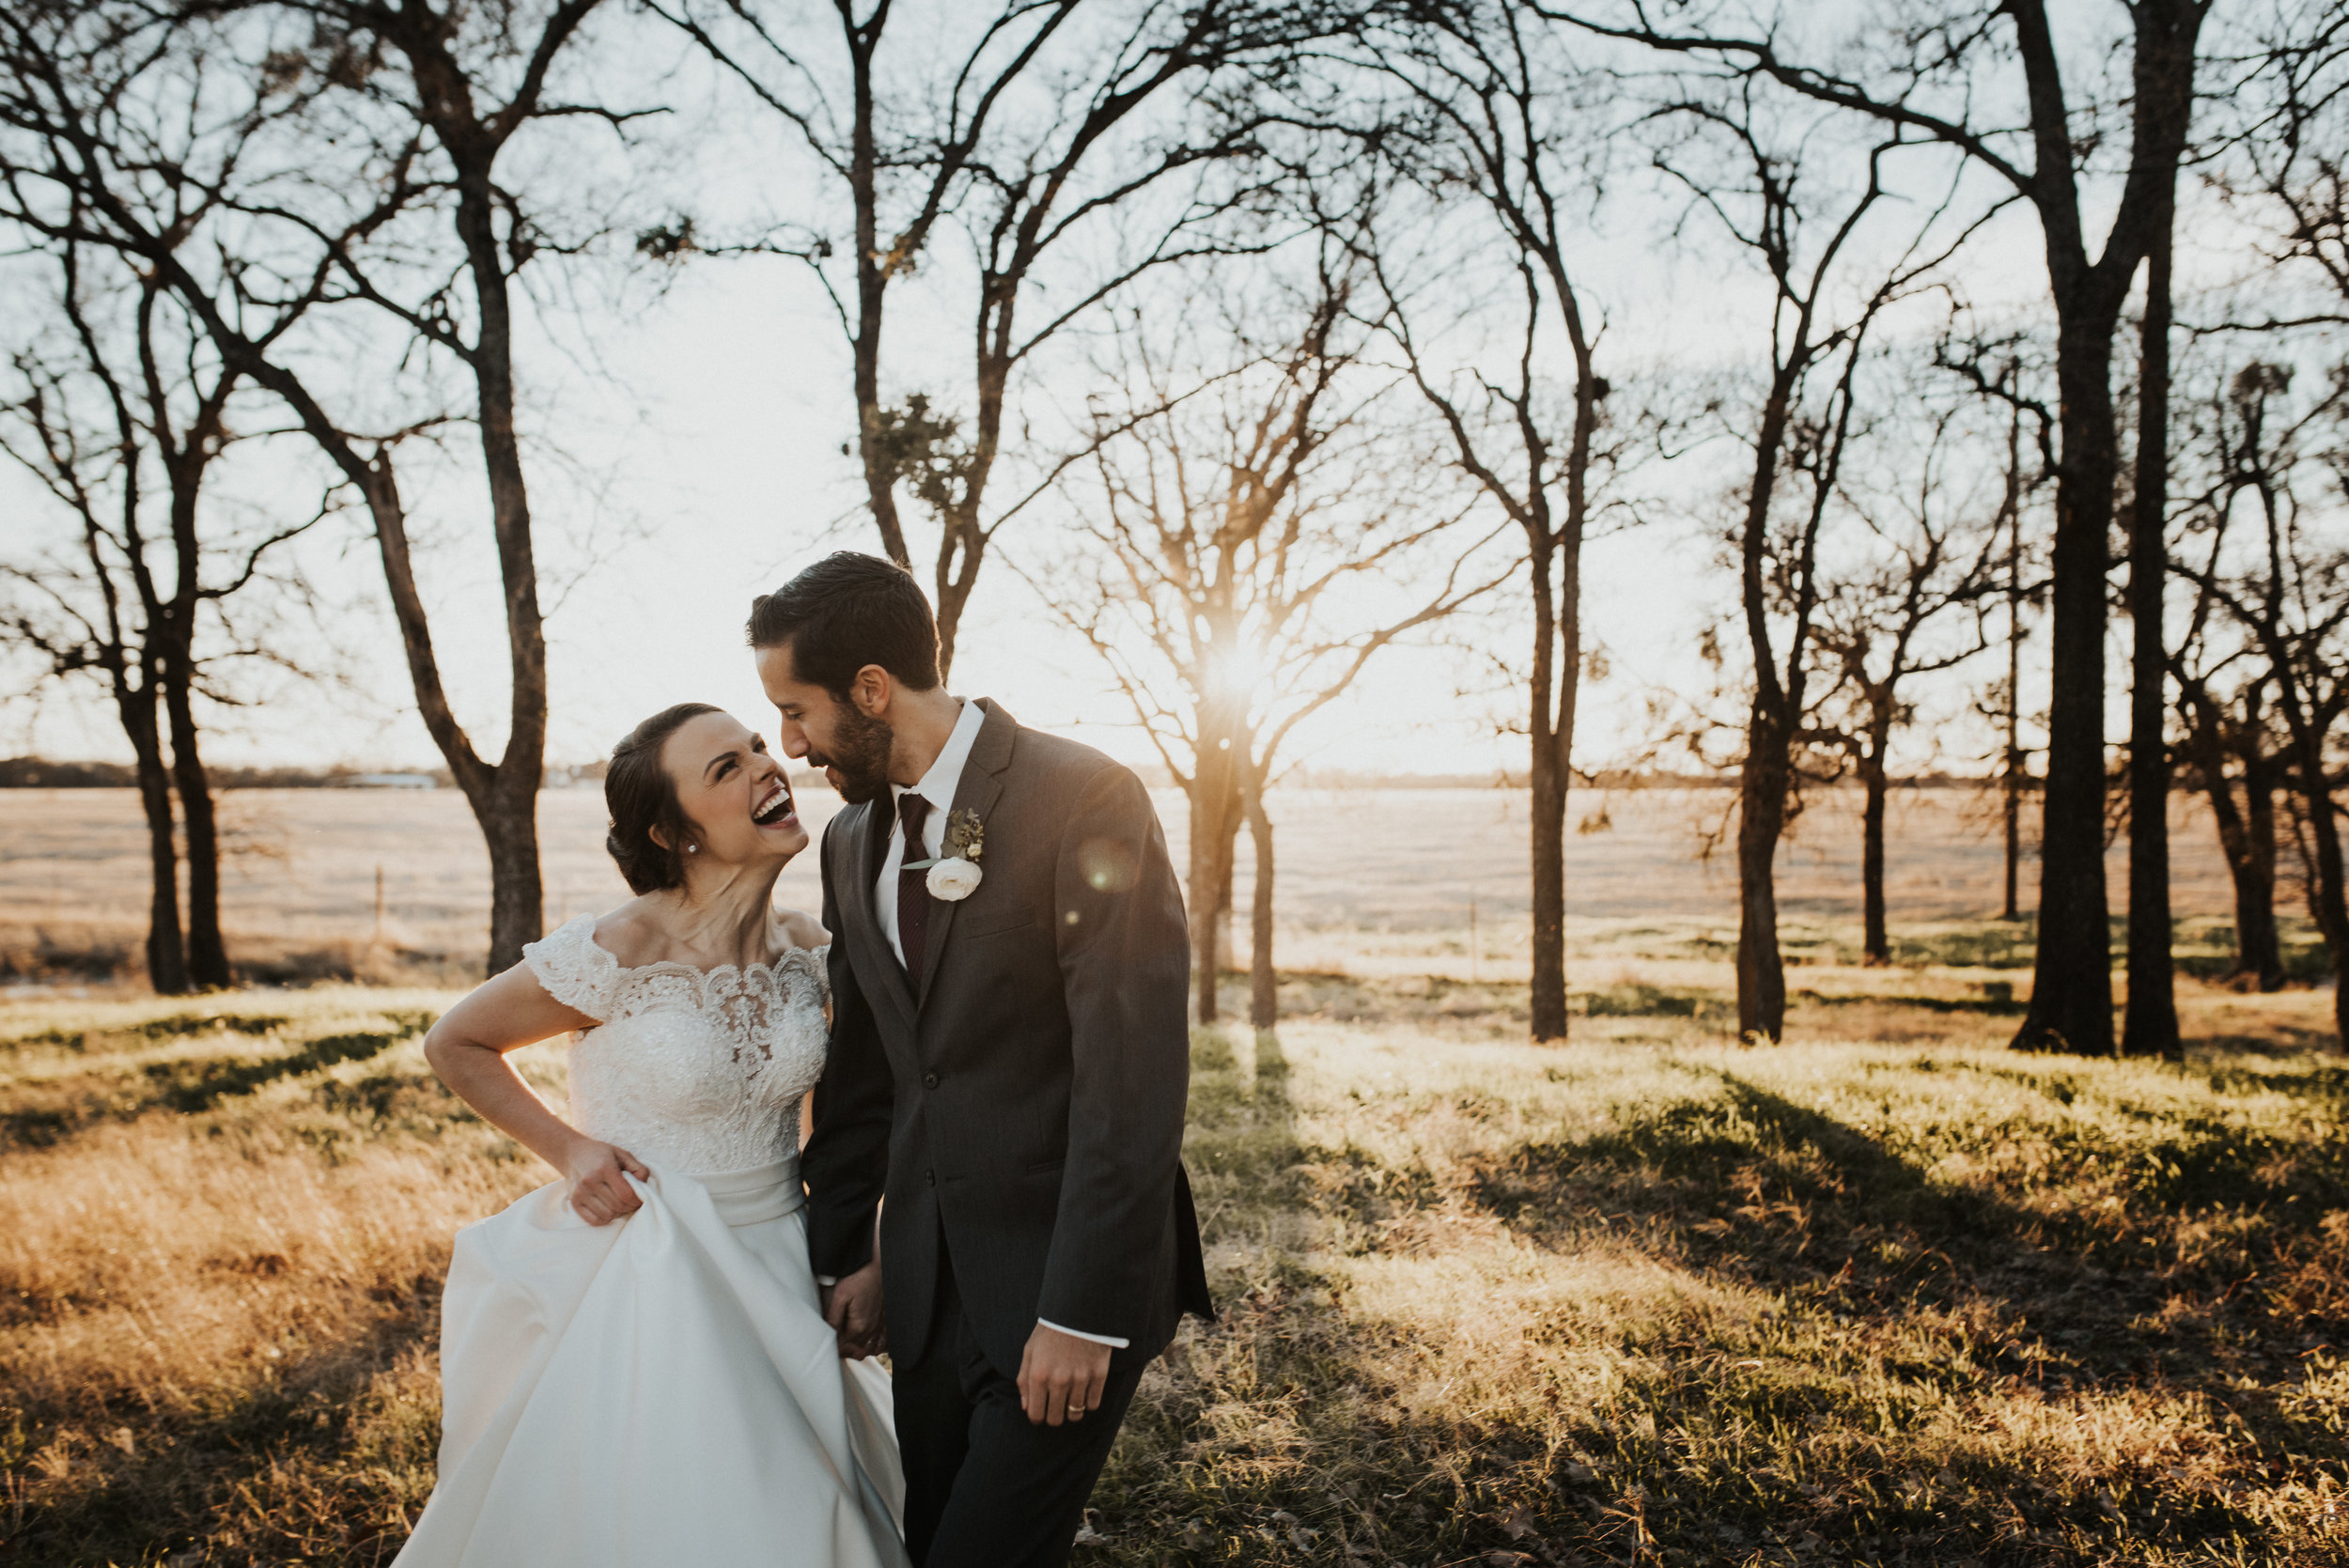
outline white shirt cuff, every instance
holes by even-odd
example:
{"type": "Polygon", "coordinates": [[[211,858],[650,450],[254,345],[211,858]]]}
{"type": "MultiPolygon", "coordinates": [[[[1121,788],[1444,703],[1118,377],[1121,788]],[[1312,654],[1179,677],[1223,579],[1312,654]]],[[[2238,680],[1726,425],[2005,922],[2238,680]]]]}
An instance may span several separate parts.
{"type": "Polygon", "coordinates": [[[819,1286],[831,1287],[838,1284],[838,1277],[819,1274],[814,1277],[816,1281],[819,1286]]]}
{"type": "Polygon", "coordinates": [[[1067,1335],[1115,1348],[1128,1348],[1131,1342],[1128,1339],[1091,1333],[1064,1327],[1040,1318],[1036,1321],[1039,1325],[1067,1335]]]}

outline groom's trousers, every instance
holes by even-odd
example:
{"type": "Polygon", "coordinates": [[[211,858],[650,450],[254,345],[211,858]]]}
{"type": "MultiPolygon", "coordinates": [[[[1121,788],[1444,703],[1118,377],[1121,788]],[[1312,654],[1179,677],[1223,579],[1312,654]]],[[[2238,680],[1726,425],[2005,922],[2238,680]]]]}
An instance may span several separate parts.
{"type": "Polygon", "coordinates": [[[1130,1351],[1114,1351],[1100,1408],[1060,1427],[1031,1423],[1022,1407],[1016,1382],[988,1362],[969,1325],[942,1244],[933,1325],[920,1360],[894,1368],[894,1405],[906,1481],[905,1527],[909,1552],[917,1568],[1056,1568],[1066,1560],[1087,1500],[1149,1358],[1130,1351]]]}

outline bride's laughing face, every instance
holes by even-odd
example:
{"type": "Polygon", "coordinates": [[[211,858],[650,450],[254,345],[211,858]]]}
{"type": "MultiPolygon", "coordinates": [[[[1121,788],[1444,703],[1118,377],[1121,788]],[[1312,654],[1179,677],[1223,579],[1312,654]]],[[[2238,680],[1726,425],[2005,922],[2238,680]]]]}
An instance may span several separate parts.
{"type": "Polygon", "coordinates": [[[768,752],[766,740],[725,713],[701,714],[679,727],[662,746],[661,762],[676,787],[678,804],[692,832],[688,865],[744,867],[786,862],[808,845],[810,837],[799,818],[783,765],[768,752]]]}

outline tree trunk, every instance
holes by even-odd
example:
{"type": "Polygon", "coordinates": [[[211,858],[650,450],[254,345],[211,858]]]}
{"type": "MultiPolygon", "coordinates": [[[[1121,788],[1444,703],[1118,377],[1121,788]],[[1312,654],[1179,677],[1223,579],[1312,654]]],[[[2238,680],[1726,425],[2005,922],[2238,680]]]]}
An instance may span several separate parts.
{"type": "Polygon", "coordinates": [[[2054,39],[2043,0],[2007,6],[2016,27],[2038,161],[2030,198],[2039,210],[2058,324],[2057,368],[2061,442],[2051,590],[2051,692],[2047,768],[2043,804],[2042,875],[2032,996],[2015,1046],[2102,1055],[2113,1052],[2110,936],[2103,862],[2105,647],[2110,530],[2118,457],[2109,377],[2112,342],[2129,281],[2166,228],[2192,107],[2196,44],[2208,6],[2199,0],[2151,0],[2130,7],[2134,27],[2131,179],[2099,260],[2090,263],[2083,241],[2077,172],[2079,154],[2064,98],[2054,39]]]}
{"type": "Polygon", "coordinates": [[[1749,743],[1740,772],[1737,842],[1740,922],[1736,960],[1740,1038],[1750,1043],[1774,1043],[1782,1037],[1785,1007],[1783,961],[1778,936],[1774,878],[1774,853],[1783,831],[1792,771],[1786,742],[1777,724],[1758,699],[1750,710],[1749,743]]]}
{"type": "Polygon", "coordinates": [[[1557,1039],[1568,1033],[1564,916],[1564,863],[1565,825],[1572,784],[1571,755],[1577,720],[1580,674],[1579,561],[1587,505],[1585,496],[1590,441],[1596,420],[1596,396],[1586,352],[1581,352],[1577,427],[1569,482],[1568,520],[1559,537],[1559,660],[1556,675],[1555,722],[1548,737],[1554,795],[1545,820],[1548,845],[1544,857],[1557,877],[1556,916],[1550,945],[1554,955],[1554,1013],[1557,1039]]]}
{"type": "Polygon", "coordinates": [[[471,802],[489,848],[492,880],[490,973],[496,974],[521,961],[521,948],[543,934],[543,893],[536,827],[537,780],[504,775],[485,800],[471,802]]]}
{"type": "Polygon", "coordinates": [[[2252,820],[2235,811],[2232,789],[2222,778],[2208,793],[2217,816],[2222,800],[2226,811],[2218,825],[2222,850],[2229,867],[2233,893],[2236,959],[2223,979],[2232,982],[2249,981],[2262,992],[2274,992],[2284,983],[2275,899],[2273,801],[2266,804],[2264,855],[2252,820]]]}
{"type": "Polygon", "coordinates": [[[1252,916],[1251,1021],[1255,1029],[1273,1029],[1278,1019],[1277,976],[1274,965],[1274,933],[1273,928],[1275,869],[1272,828],[1263,796],[1260,779],[1247,790],[1246,812],[1254,856],[1252,916]]]}
{"type": "Polygon", "coordinates": [[[1885,833],[1888,779],[1879,740],[1875,755],[1864,759],[1860,767],[1864,788],[1862,876],[1863,885],[1863,962],[1874,967],[1890,964],[1885,889],[1885,833]]]}
{"type": "Polygon", "coordinates": [[[1530,685],[1530,801],[1532,909],[1531,1035],[1535,1042],[1564,1040],[1568,1033],[1564,960],[1564,882],[1563,866],[1566,784],[1552,726],[1553,688],[1567,673],[1557,667],[1557,607],[1552,578],[1553,546],[1542,542],[1534,548],[1531,574],[1534,613],[1533,666],[1530,685]]]}
{"type": "Polygon", "coordinates": [[[2131,735],[2128,773],[2130,799],[2127,990],[2121,1053],[2179,1060],[2182,1049],[2174,995],[2167,812],[2170,777],[2166,737],[2169,713],[2164,610],[2168,560],[2166,533],[2173,191],[2171,199],[2159,202],[2148,254],[2147,296],[2141,336],[2139,445],[2131,524],[2129,604],[2132,620],[2131,735]]]}
{"type": "MultiPolygon", "coordinates": [[[[2020,691],[2021,610],[2024,597],[2021,575],[2021,474],[2020,463],[2021,409],[2018,403],[2011,408],[2003,507],[2009,530],[2007,604],[2007,679],[2003,777],[2002,781],[2003,877],[2001,920],[2019,920],[2019,873],[2021,858],[2021,803],[2026,768],[2020,738],[2020,691]]],[[[2010,389],[2017,372],[2009,370],[2010,389]]]]}
{"type": "Polygon", "coordinates": [[[2344,892],[2343,858],[2335,811],[2323,773],[2321,749],[2305,747],[2300,761],[2303,799],[2313,845],[2314,879],[2310,892],[2311,908],[2327,945],[2334,970],[2335,1050],[2349,1050],[2349,894],[2344,892]]]}
{"type": "Polygon", "coordinates": [[[139,796],[148,829],[150,864],[150,899],[149,924],[145,944],[146,970],[150,986],[157,994],[181,994],[189,989],[179,910],[179,866],[173,807],[168,776],[154,745],[150,716],[147,744],[140,744],[137,733],[132,733],[139,796]]]}
{"type": "MultiPolygon", "coordinates": [[[[481,439],[506,604],[509,671],[509,720],[506,745],[493,769],[495,808],[482,822],[490,839],[493,893],[489,970],[493,975],[521,961],[521,947],[543,932],[543,893],[536,828],[535,800],[543,780],[548,677],[542,618],[537,596],[532,522],[514,416],[515,398],[507,299],[484,200],[477,234],[470,234],[483,324],[474,377],[480,389],[481,439]]],[[[469,204],[459,207],[461,229],[469,204]]]]}
{"type": "Polygon", "coordinates": [[[2002,784],[2004,872],[2001,920],[2011,922],[2020,919],[2018,901],[2020,854],[2021,784],[2016,747],[2009,745],[2007,769],[2002,784]]]}
{"type": "Polygon", "coordinates": [[[2231,754],[2218,715],[2203,686],[2188,684],[2182,711],[2186,723],[2182,751],[2206,799],[2232,883],[2236,959],[2223,979],[2232,983],[2252,979],[2263,992],[2272,990],[2281,982],[2280,950],[2274,903],[2275,825],[2272,778],[2263,775],[2272,765],[2263,756],[2255,732],[2240,750],[2245,796],[2240,806],[2226,768],[2231,754]]]}
{"type": "MultiPolygon", "coordinates": [[[[160,660],[151,646],[139,653],[143,680],[136,688],[130,683],[130,655],[112,610],[113,592],[109,586],[107,667],[118,718],[133,752],[137,787],[148,831],[150,868],[149,924],[144,946],[146,969],[151,989],[158,994],[182,994],[189,988],[179,901],[179,862],[173,799],[157,721],[160,660]]],[[[92,564],[102,574],[104,567],[93,546],[92,564]]],[[[150,640],[155,621],[150,609],[148,623],[150,640]]]]}
{"type": "Polygon", "coordinates": [[[188,677],[193,674],[183,663],[170,679],[164,698],[172,734],[173,775],[186,829],[187,896],[187,979],[195,989],[225,988],[234,983],[220,924],[220,857],[216,814],[206,768],[202,761],[188,677]]]}
{"type": "Polygon", "coordinates": [[[2255,736],[2247,742],[2245,775],[2246,806],[2244,872],[2236,876],[2237,971],[2255,976],[2260,992],[2280,990],[2285,979],[2275,900],[2277,849],[2273,758],[2252,755],[2261,749],[2255,736]]]}
{"type": "Polygon", "coordinates": [[[1236,970],[1235,905],[1237,841],[1244,818],[1239,812],[1227,813],[1225,823],[1226,842],[1220,854],[1221,879],[1217,892],[1215,956],[1218,973],[1228,973],[1236,970]]]}
{"type": "Polygon", "coordinates": [[[1229,884],[1229,859],[1236,837],[1234,818],[1235,791],[1231,751],[1206,738],[1214,722],[1211,715],[1203,713],[1193,775],[1189,788],[1190,833],[1188,889],[1195,1022],[1215,1023],[1220,1016],[1217,987],[1220,972],[1219,932],[1228,928],[1222,919],[1229,884]]]}
{"type": "Polygon", "coordinates": [[[2109,919],[2104,864],[2104,668],[2109,530],[2117,460],[2108,372],[2114,318],[2074,299],[2060,322],[2058,377],[2061,393],[2061,465],[2058,485],[2051,592],[2051,688],[2046,773],[2043,793],[2042,864],[2032,995],[2014,1047],[2108,1056],[2113,1048],[2109,919]]]}
{"type": "MultiPolygon", "coordinates": [[[[505,754],[494,767],[482,760],[453,713],[437,665],[428,617],[414,578],[395,472],[387,450],[360,471],[362,489],[376,528],[389,592],[422,717],[483,833],[493,878],[488,973],[496,974],[521,961],[521,948],[542,933],[543,903],[534,807],[543,769],[545,670],[527,551],[519,562],[526,591],[515,594],[515,566],[507,560],[509,652],[514,722],[505,754]],[[536,644],[537,660],[521,657],[525,644],[536,644]],[[526,625],[514,618],[526,610],[526,625]]],[[[508,558],[508,534],[500,528],[501,560],[508,558]]]]}
{"type": "Polygon", "coordinates": [[[1746,1043],[1777,1042],[1784,1032],[1785,987],[1774,886],[1775,851],[1784,830],[1794,781],[1794,747],[1804,722],[1808,644],[1815,582],[1815,549],[1853,410],[1851,383],[1859,360],[1859,339],[1851,342],[1837,395],[1842,404],[1830,438],[1818,455],[1805,531],[1792,574],[1796,599],[1782,675],[1769,636],[1765,567],[1769,512],[1801,368],[1811,360],[1806,337],[1799,331],[1766,405],[1740,539],[1743,610],[1753,663],[1754,687],[1740,776],[1738,857],[1740,923],[1737,965],[1739,1033],[1746,1043]]]}

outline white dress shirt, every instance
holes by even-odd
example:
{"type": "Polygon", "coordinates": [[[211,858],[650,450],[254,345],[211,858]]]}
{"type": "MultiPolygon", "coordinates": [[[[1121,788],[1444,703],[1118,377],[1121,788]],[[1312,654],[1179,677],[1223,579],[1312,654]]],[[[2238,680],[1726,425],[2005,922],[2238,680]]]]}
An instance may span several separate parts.
{"type": "Polygon", "coordinates": [[[941,854],[948,822],[962,773],[986,717],[975,702],[964,701],[957,722],[941,751],[920,781],[911,786],[892,785],[892,812],[887,826],[891,840],[876,883],[876,912],[882,933],[901,964],[906,963],[898,929],[898,891],[901,869],[906,862],[901,800],[908,793],[922,796],[931,806],[923,829],[924,850],[915,860],[935,859],[941,854]]]}
{"type": "MultiPolygon", "coordinates": [[[[963,701],[956,726],[936,759],[918,783],[910,786],[892,785],[892,815],[887,826],[891,841],[879,873],[875,890],[875,911],[884,938],[901,964],[906,962],[898,929],[898,885],[907,852],[899,800],[907,794],[920,794],[932,807],[923,825],[923,852],[916,860],[940,858],[961,776],[986,717],[975,702],[963,701]]],[[[1128,1347],[1129,1340],[1074,1329],[1038,1318],[1040,1324],[1074,1337],[1117,1348],[1128,1347]]]]}

